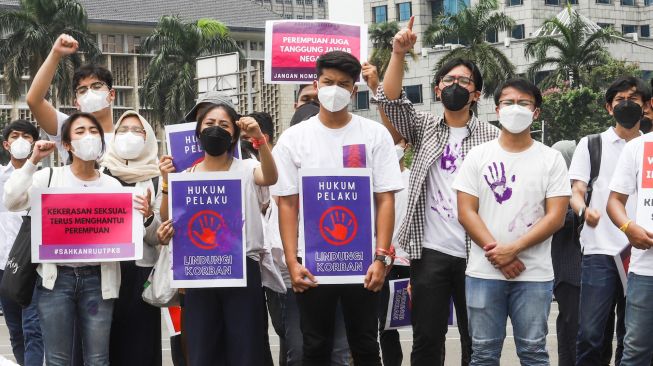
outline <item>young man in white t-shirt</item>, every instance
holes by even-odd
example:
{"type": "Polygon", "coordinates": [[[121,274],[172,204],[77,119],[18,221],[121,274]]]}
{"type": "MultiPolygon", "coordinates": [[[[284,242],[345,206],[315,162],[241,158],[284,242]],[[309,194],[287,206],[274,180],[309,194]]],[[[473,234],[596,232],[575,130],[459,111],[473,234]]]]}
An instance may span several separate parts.
{"type": "MultiPolygon", "coordinates": [[[[26,101],[34,118],[52,141],[56,142],[61,164],[66,162],[68,155],[61,142],[61,128],[68,115],[57,110],[46,98],[58,67],[60,61],[65,57],[72,55],[77,52],[79,45],[74,38],[66,34],[61,34],[54,43],[50,53],[43,63],[34,77],[26,97],[26,101]]],[[[104,131],[105,144],[110,144],[113,139],[113,123],[112,104],[115,98],[115,93],[111,71],[97,64],[88,64],[77,69],[74,74],[72,87],[75,93],[74,105],[81,111],[91,113],[97,118],[104,131]]]]}
{"type": "Polygon", "coordinates": [[[381,124],[349,113],[347,107],[357,89],[355,85],[361,70],[360,62],[350,54],[338,50],[321,55],[316,62],[318,80],[314,81],[320,103],[320,111],[318,115],[288,129],[279,139],[273,153],[279,172],[279,181],[272,187],[271,194],[279,197],[279,221],[281,237],[293,289],[297,294],[304,344],[303,362],[307,365],[329,365],[333,338],[333,328],[336,303],[340,298],[347,330],[347,336],[354,362],[361,365],[380,365],[376,309],[378,293],[383,285],[385,273],[385,256],[391,243],[394,220],[394,192],[403,189],[399,167],[393,142],[388,132],[381,124]],[[365,277],[364,285],[325,285],[317,283],[314,276],[298,260],[299,200],[299,169],[316,168],[351,168],[371,168],[375,207],[376,242],[377,254],[365,277]]]}
{"type": "MultiPolygon", "coordinates": [[[[576,366],[593,366],[601,363],[606,336],[612,341],[612,334],[605,334],[606,325],[616,303],[617,307],[618,337],[623,325],[624,291],[614,257],[629,245],[627,237],[606,218],[606,206],[610,192],[608,185],[617,166],[617,160],[627,142],[640,136],[639,125],[643,106],[650,98],[648,88],[641,79],[629,76],[616,79],[605,92],[606,108],[609,114],[613,116],[617,123],[600,134],[601,150],[592,154],[600,154],[600,167],[598,175],[592,185],[591,201],[586,206],[586,196],[590,179],[591,159],[589,148],[589,136],[581,139],[574,154],[569,170],[573,193],[571,203],[573,210],[585,223],[580,234],[580,242],[583,250],[579,307],[579,330],[577,336],[577,345],[576,366]]],[[[628,200],[627,211],[630,217],[634,217],[636,206],[635,200],[628,200]]],[[[621,356],[617,353],[616,360],[618,365],[621,356]]]]}
{"type": "Polygon", "coordinates": [[[470,333],[472,340],[472,357],[470,365],[499,365],[502,347],[506,333],[506,319],[511,318],[517,351],[521,363],[528,366],[550,365],[546,348],[547,322],[552,299],[553,275],[550,247],[552,235],[563,225],[571,191],[567,175],[566,163],[560,153],[532,139],[529,128],[534,118],[538,117],[542,97],[538,88],[526,79],[511,79],[498,88],[494,96],[497,114],[502,127],[500,138],[473,148],[467,156],[453,184],[453,188],[458,191],[458,218],[472,241],[466,275],[466,294],[470,333]]]}
{"type": "Polygon", "coordinates": [[[617,164],[609,186],[610,192],[607,205],[607,213],[615,226],[625,233],[629,243],[633,246],[631,254],[626,294],[625,321],[626,334],[624,340],[624,351],[620,366],[649,365],[653,356],[653,339],[650,335],[653,324],[653,253],[653,233],[645,229],[633,220],[633,216],[627,211],[627,203],[638,200],[637,194],[641,187],[641,183],[646,175],[642,175],[643,164],[647,164],[643,159],[645,142],[651,142],[650,133],[629,141],[623,149],[617,164]]]}

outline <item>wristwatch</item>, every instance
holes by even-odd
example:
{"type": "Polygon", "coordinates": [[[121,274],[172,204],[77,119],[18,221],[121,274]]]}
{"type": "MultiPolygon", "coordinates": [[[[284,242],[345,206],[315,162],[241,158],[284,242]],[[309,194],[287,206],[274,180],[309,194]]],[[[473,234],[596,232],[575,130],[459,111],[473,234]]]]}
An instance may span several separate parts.
{"type": "Polygon", "coordinates": [[[380,261],[385,265],[383,266],[388,266],[392,264],[392,259],[390,256],[384,255],[380,255],[376,254],[374,258],[375,261],[380,261]]]}
{"type": "Polygon", "coordinates": [[[578,216],[579,219],[582,220],[584,219],[584,215],[586,210],[586,207],[583,207],[579,209],[578,216]]]}

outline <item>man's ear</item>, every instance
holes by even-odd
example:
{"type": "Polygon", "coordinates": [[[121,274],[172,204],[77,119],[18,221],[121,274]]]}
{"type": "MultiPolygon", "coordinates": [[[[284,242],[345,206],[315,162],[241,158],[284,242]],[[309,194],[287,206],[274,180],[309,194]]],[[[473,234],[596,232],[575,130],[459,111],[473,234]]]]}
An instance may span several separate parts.
{"type": "Polygon", "coordinates": [[[606,103],[605,106],[606,109],[609,114],[609,115],[613,116],[613,108],[611,104],[612,103],[606,103]]]}
{"type": "Polygon", "coordinates": [[[2,141],[4,142],[2,143],[5,150],[9,151],[10,150],[10,146],[9,142],[5,140],[6,141],[2,141]]]}
{"type": "Polygon", "coordinates": [[[541,113],[541,109],[539,107],[535,109],[533,117],[533,120],[537,120],[539,117],[541,113]]]}
{"type": "Polygon", "coordinates": [[[358,86],[355,85],[352,92],[352,97],[355,96],[358,91],[358,86]]]}

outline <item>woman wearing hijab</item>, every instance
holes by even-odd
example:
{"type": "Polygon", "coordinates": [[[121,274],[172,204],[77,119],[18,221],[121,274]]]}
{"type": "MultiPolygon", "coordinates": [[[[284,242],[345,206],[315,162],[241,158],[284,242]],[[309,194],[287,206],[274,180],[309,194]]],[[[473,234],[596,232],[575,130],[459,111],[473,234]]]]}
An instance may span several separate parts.
{"type": "Polygon", "coordinates": [[[161,345],[161,326],[160,309],[143,302],[142,295],[144,285],[159,255],[159,246],[156,232],[161,223],[159,212],[161,200],[161,186],[159,182],[158,153],[157,141],[153,128],[141,115],[134,111],[127,111],[119,119],[115,127],[115,134],[101,163],[105,173],[115,178],[124,186],[135,187],[143,190],[143,198],[136,202],[145,210],[144,218],[143,259],[135,261],[121,261],[121,284],[119,296],[114,305],[113,321],[111,326],[110,361],[112,365],[160,366],[162,362],[161,345]]]}

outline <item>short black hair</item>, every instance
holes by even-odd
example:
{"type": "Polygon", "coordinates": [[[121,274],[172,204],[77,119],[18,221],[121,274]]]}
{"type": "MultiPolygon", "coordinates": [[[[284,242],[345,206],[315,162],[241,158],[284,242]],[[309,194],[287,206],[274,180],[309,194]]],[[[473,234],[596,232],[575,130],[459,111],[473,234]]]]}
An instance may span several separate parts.
{"type": "Polygon", "coordinates": [[[523,78],[513,78],[504,82],[498,86],[494,93],[494,99],[495,105],[499,105],[500,98],[503,90],[510,87],[518,90],[525,93],[529,94],[534,97],[535,101],[535,107],[538,108],[541,106],[543,98],[540,89],[534,84],[528,80],[523,78]]]}
{"type": "Polygon", "coordinates": [[[104,67],[97,64],[86,64],[77,69],[74,74],[72,86],[74,91],[79,85],[81,80],[85,78],[91,77],[95,77],[106,84],[110,90],[113,86],[113,77],[111,71],[104,67]]]}
{"type": "Polygon", "coordinates": [[[230,122],[233,124],[234,129],[234,133],[232,137],[232,142],[229,148],[230,153],[235,147],[240,137],[240,128],[236,122],[240,119],[240,115],[231,107],[225,104],[206,103],[200,106],[197,110],[197,119],[196,126],[195,135],[199,140],[201,132],[201,127],[203,120],[207,117],[208,113],[217,108],[220,108],[225,111],[231,120],[230,122]]]}
{"type": "Polygon", "coordinates": [[[313,84],[300,84],[297,92],[296,95],[295,101],[298,102],[299,100],[299,98],[304,88],[311,86],[311,88],[313,84]]]}
{"type": "Polygon", "coordinates": [[[644,102],[645,102],[651,99],[651,92],[650,88],[646,85],[642,79],[632,76],[621,76],[614,81],[607,89],[605,95],[605,100],[607,104],[612,104],[615,97],[619,92],[627,91],[634,87],[636,90],[635,94],[641,96],[644,102]]]}
{"type": "Polygon", "coordinates": [[[253,112],[248,115],[256,120],[259,125],[262,132],[268,136],[270,144],[273,144],[274,126],[272,117],[269,113],[265,112],[253,112]]]}
{"type": "MultiPolygon", "coordinates": [[[[93,114],[84,112],[73,112],[65,121],[62,126],[61,131],[61,139],[62,143],[66,143],[71,144],[72,139],[71,132],[71,126],[77,119],[81,118],[85,118],[89,119],[92,123],[99,131],[102,146],[101,151],[102,155],[105,151],[106,147],[103,128],[97,119],[93,114]]],[[[73,156],[71,151],[68,151],[68,162],[72,164],[73,156]]],[[[97,162],[96,167],[97,169],[97,162]]]]}
{"type": "Polygon", "coordinates": [[[17,131],[30,134],[36,142],[39,138],[39,133],[37,128],[30,122],[26,120],[22,119],[18,119],[13,121],[6,125],[3,131],[3,137],[5,141],[7,140],[12,131],[17,131]]]}
{"type": "Polygon", "coordinates": [[[443,77],[445,76],[454,68],[461,65],[467,68],[471,71],[476,91],[481,91],[483,87],[483,78],[481,73],[479,69],[476,64],[472,61],[460,58],[456,58],[449,61],[440,67],[436,74],[435,73],[434,81],[436,85],[440,82],[443,77]]]}
{"type": "Polygon", "coordinates": [[[362,67],[358,59],[349,53],[342,51],[332,51],[324,54],[319,57],[316,62],[316,69],[318,79],[322,74],[324,69],[336,69],[350,76],[354,82],[358,81],[362,67]]]}

